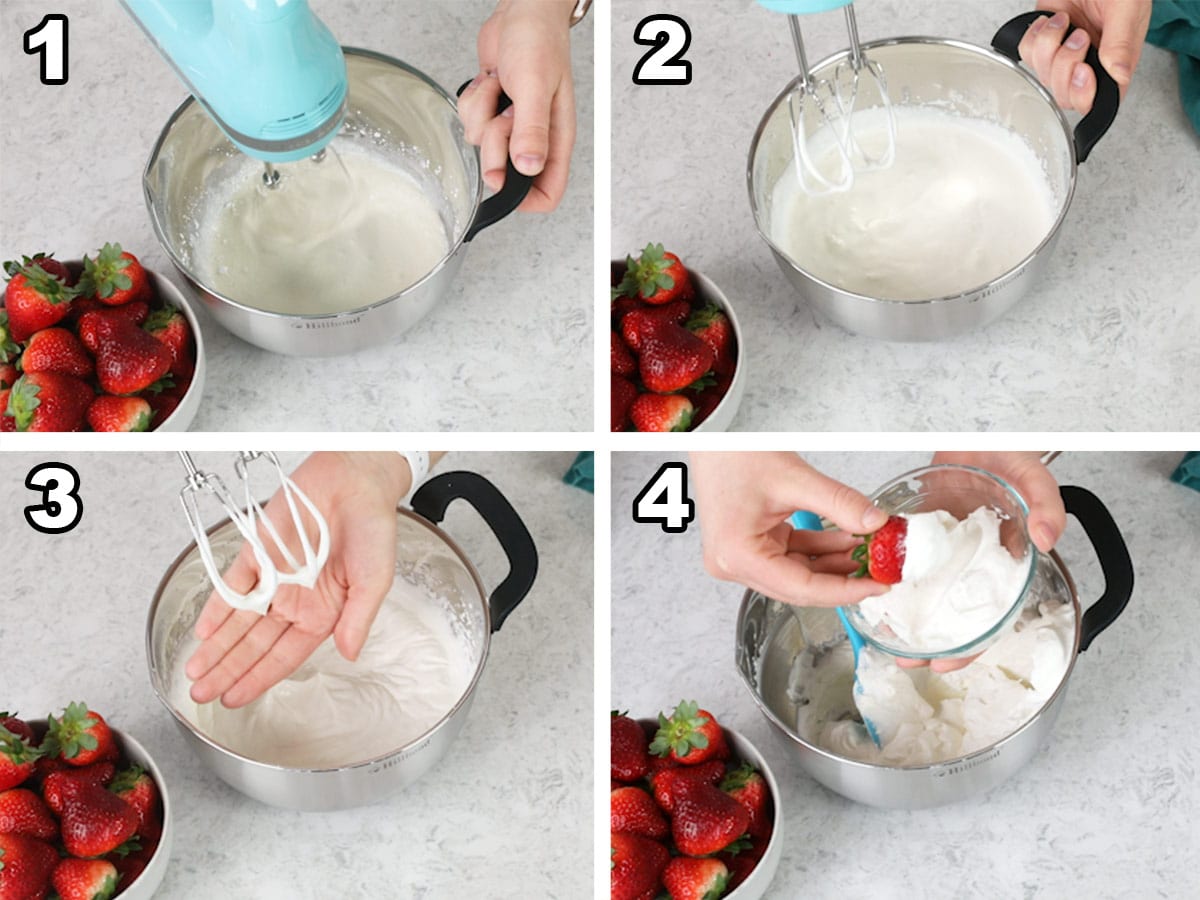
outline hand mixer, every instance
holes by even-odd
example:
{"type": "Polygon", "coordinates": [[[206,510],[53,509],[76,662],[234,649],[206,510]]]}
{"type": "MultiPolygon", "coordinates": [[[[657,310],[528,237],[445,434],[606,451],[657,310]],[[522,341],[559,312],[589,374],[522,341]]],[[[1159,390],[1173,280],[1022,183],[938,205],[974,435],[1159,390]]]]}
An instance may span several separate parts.
{"type": "Polygon", "coordinates": [[[342,49],[330,31],[311,11],[304,0],[120,0],[128,13],[134,18],[217,125],[243,153],[266,162],[265,184],[272,188],[279,179],[271,163],[289,162],[321,154],[340,129],[346,113],[348,81],[342,49]]]}
{"type": "Polygon", "coordinates": [[[237,503],[217,475],[200,471],[188,452],[179,451],[188,475],[180,496],[201,559],[215,590],[230,607],[265,614],[279,586],[289,584],[310,588],[314,586],[329,555],[330,536],[327,522],[313,503],[286,473],[275,454],[270,452],[241,451],[235,462],[235,472],[244,489],[243,503],[237,503]],[[224,578],[215,561],[199,507],[200,496],[206,492],[214,496],[251,549],[259,569],[258,582],[249,592],[236,592],[224,578]],[[299,562],[252,493],[249,467],[260,459],[268,462],[278,482],[277,487],[285,501],[302,550],[303,562],[299,562]],[[309,513],[318,530],[317,547],[313,547],[304,518],[297,503],[309,513]],[[283,568],[277,565],[272,556],[272,550],[283,560],[283,568]]]}
{"type": "Polygon", "coordinates": [[[860,46],[853,4],[850,0],[758,0],[761,5],[773,11],[787,13],[799,70],[796,89],[789,99],[797,176],[804,191],[811,194],[824,194],[845,191],[852,187],[855,170],[867,171],[889,167],[894,159],[896,136],[895,118],[888,95],[885,75],[877,62],[867,59],[860,46]],[[809,67],[799,24],[799,15],[829,11],[844,6],[849,42],[849,58],[837,64],[832,80],[815,78],[809,67]],[[878,147],[868,149],[856,131],[853,113],[865,105],[882,109],[886,127],[878,147]],[[810,152],[809,135],[820,135],[828,142],[833,154],[833,171],[823,171],[810,152]]]}

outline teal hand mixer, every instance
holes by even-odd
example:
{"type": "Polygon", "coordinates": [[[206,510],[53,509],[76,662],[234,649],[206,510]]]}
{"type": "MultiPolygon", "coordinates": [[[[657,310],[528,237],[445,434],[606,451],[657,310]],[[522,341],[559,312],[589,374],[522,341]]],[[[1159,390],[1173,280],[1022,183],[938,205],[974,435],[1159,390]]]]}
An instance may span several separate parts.
{"type": "Polygon", "coordinates": [[[307,0],[120,0],[218,126],[242,152],[269,163],[290,162],[319,154],[339,131],[346,112],[347,74],[341,47],[327,27],[309,9],[307,0]]]}
{"type": "Polygon", "coordinates": [[[848,0],[757,0],[766,9],[787,14],[799,70],[796,88],[789,98],[797,175],[804,190],[812,195],[848,191],[853,184],[855,172],[887,168],[894,159],[896,136],[895,118],[888,95],[885,75],[878,63],[867,58],[860,45],[853,3],[848,0]],[[816,78],[808,63],[798,16],[829,11],[844,7],[850,50],[846,59],[838,63],[829,78],[816,78]],[[877,106],[882,111],[883,128],[866,135],[855,128],[854,110],[877,106]],[[810,146],[810,137],[822,140],[819,158],[810,146]]]}

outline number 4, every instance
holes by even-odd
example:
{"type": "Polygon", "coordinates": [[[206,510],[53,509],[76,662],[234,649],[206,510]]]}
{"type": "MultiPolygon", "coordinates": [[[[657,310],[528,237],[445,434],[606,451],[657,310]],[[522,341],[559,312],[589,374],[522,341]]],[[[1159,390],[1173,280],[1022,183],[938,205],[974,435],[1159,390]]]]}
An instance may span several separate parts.
{"type": "Polygon", "coordinates": [[[63,14],[46,14],[38,25],[24,33],[24,52],[31,55],[35,53],[40,54],[40,80],[45,85],[62,85],[68,82],[67,60],[68,18],[63,14]]]}
{"type": "Polygon", "coordinates": [[[663,531],[669,533],[684,533],[695,516],[695,504],[687,495],[687,465],[680,462],[667,462],[662,465],[633,501],[633,518],[635,522],[661,525],[663,531]]]}

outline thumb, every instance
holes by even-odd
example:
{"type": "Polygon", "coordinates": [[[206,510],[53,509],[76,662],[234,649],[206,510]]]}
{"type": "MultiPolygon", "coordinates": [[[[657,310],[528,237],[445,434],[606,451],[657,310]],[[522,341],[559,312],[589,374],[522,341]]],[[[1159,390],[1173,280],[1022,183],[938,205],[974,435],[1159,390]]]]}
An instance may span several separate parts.
{"type": "Polygon", "coordinates": [[[513,102],[514,125],[509,144],[509,154],[517,170],[523,174],[534,177],[544,170],[549,151],[551,112],[554,89],[542,72],[522,72],[511,83],[504,85],[513,102]]]}
{"type": "Polygon", "coordinates": [[[797,509],[807,509],[826,517],[844,531],[856,534],[871,533],[884,525],[887,520],[887,513],[873,505],[865,495],[850,487],[824,475],[797,458],[800,468],[795,479],[791,480],[782,498],[797,509]]]}
{"type": "Polygon", "coordinates": [[[1139,59],[1148,24],[1144,19],[1142,4],[1126,2],[1108,4],[1105,8],[1105,14],[1098,52],[1101,64],[1122,88],[1127,87],[1139,59]]]}

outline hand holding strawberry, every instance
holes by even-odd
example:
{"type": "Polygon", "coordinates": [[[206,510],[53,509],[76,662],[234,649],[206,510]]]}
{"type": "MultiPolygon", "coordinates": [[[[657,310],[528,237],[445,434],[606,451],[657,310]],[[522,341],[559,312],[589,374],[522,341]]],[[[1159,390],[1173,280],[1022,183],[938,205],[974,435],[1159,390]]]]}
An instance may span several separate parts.
{"type": "Polygon", "coordinates": [[[895,584],[901,582],[906,552],[907,519],[899,515],[891,515],[880,529],[868,535],[859,535],[866,540],[852,551],[852,558],[860,564],[856,576],[869,575],[873,581],[883,584],[895,584]]]}

